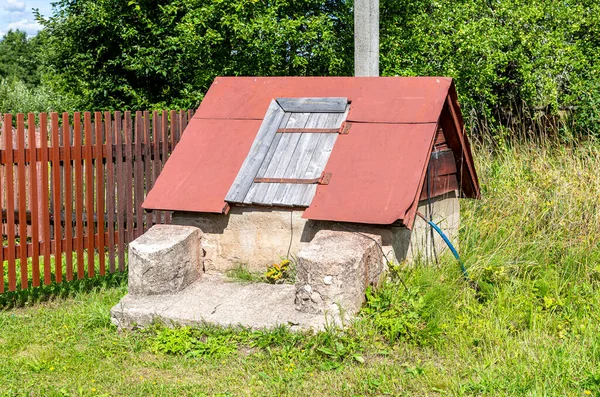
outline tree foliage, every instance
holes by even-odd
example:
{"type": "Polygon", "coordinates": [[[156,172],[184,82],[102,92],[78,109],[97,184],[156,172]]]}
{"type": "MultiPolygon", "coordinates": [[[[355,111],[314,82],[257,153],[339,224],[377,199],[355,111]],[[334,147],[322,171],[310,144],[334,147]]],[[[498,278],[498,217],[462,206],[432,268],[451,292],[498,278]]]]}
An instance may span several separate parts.
{"type": "MultiPolygon", "coordinates": [[[[600,4],[592,0],[542,0],[533,2],[524,0],[437,0],[384,0],[382,30],[382,57],[383,73],[390,75],[446,75],[456,79],[463,107],[468,113],[489,118],[504,123],[525,106],[528,111],[544,114],[557,114],[562,110],[575,110],[575,116],[580,117],[589,111],[590,95],[598,96],[597,90],[599,79],[600,21],[597,17],[600,11],[600,4]]],[[[582,127],[592,127],[593,120],[585,115],[582,127]]]]}
{"type": "Polygon", "coordinates": [[[348,74],[351,69],[351,28],[349,6],[343,2],[275,0],[271,1],[252,0],[228,1],[174,0],[168,1],[132,0],[128,2],[112,0],[62,0],[55,4],[55,14],[47,19],[40,18],[51,39],[50,61],[64,86],[82,98],[84,105],[97,108],[190,107],[197,105],[216,75],[311,75],[348,74]]]}
{"type": "Polygon", "coordinates": [[[0,78],[11,80],[17,80],[21,81],[30,87],[40,84],[42,70],[40,52],[43,39],[42,35],[36,36],[32,38],[28,38],[26,32],[18,30],[9,30],[0,40],[0,78]]]}
{"type": "MultiPolygon", "coordinates": [[[[54,6],[53,15],[45,19],[38,16],[47,37],[44,46],[45,71],[54,89],[79,98],[78,110],[182,107],[195,107],[200,101],[216,75],[351,75],[353,70],[353,20],[351,0],[240,0],[235,2],[219,0],[60,0],[54,6]]],[[[509,126],[516,113],[527,113],[531,119],[550,116],[556,119],[572,121],[577,130],[600,135],[600,18],[600,3],[594,0],[542,0],[534,2],[518,0],[381,0],[381,75],[443,75],[455,78],[464,112],[474,120],[486,119],[493,126],[509,126]]]]}

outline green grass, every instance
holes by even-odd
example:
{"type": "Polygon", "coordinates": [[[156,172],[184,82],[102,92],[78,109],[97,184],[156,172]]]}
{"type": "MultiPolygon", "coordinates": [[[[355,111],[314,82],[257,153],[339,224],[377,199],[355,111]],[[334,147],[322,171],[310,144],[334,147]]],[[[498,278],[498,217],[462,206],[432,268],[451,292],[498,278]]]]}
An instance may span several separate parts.
{"type": "Polygon", "coordinates": [[[600,146],[588,142],[575,148],[546,144],[535,147],[528,145],[474,147],[483,191],[482,201],[463,201],[460,253],[479,289],[475,290],[462,280],[457,262],[444,256],[438,265],[416,264],[397,273],[380,290],[368,293],[368,301],[359,318],[345,330],[333,329],[317,334],[295,334],[282,329],[266,332],[211,327],[168,329],[157,326],[144,331],[118,333],[110,323],[108,311],[126,292],[125,279],[107,285],[96,284],[65,297],[0,312],[0,395],[125,395],[222,395],[345,395],[558,396],[600,395],[600,172],[600,146]]]}

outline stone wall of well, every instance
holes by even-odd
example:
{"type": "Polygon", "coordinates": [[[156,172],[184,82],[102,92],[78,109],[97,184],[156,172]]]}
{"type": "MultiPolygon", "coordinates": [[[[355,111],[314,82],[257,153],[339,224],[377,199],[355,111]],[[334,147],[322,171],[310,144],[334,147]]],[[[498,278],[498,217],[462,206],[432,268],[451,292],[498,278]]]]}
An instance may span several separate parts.
{"type": "MultiPolygon", "coordinates": [[[[253,271],[264,271],[268,264],[279,262],[287,256],[288,248],[293,257],[321,230],[353,231],[373,234],[381,236],[384,254],[391,261],[399,263],[405,260],[412,261],[418,258],[429,260],[447,250],[445,243],[437,234],[431,235],[429,224],[417,217],[412,231],[402,227],[353,224],[306,220],[301,218],[302,211],[253,207],[234,207],[227,215],[217,214],[182,212],[174,212],[173,217],[173,224],[199,227],[202,231],[202,244],[205,270],[225,271],[239,264],[246,266],[253,271]]],[[[459,201],[455,191],[427,201],[420,202],[419,211],[426,216],[431,216],[457,247],[460,221],[459,201]]]]}

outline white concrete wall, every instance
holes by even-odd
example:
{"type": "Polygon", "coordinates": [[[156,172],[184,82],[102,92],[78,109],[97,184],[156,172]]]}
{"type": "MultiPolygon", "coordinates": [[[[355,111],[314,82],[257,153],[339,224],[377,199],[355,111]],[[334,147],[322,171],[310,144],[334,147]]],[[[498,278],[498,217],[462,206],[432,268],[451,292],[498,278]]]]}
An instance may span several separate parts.
{"type": "MultiPolygon", "coordinates": [[[[228,215],[200,213],[178,212],[173,213],[173,223],[198,227],[203,231],[202,246],[205,253],[204,262],[205,270],[225,271],[239,264],[245,265],[252,271],[264,271],[267,265],[284,260],[291,242],[290,255],[295,256],[303,246],[309,242],[319,230],[348,230],[381,235],[383,243],[383,251],[389,260],[399,263],[406,259],[410,261],[418,257],[425,260],[432,259],[434,254],[431,244],[430,226],[418,217],[412,231],[402,227],[353,224],[305,220],[301,218],[302,211],[278,210],[256,207],[233,207],[228,215]]],[[[433,219],[444,231],[454,243],[458,243],[458,232],[460,217],[457,194],[453,192],[431,200],[433,219]]],[[[436,233],[434,237],[435,251],[438,255],[446,249],[446,245],[436,233]]],[[[426,216],[430,216],[428,203],[424,201],[419,204],[419,211],[426,216]]]]}

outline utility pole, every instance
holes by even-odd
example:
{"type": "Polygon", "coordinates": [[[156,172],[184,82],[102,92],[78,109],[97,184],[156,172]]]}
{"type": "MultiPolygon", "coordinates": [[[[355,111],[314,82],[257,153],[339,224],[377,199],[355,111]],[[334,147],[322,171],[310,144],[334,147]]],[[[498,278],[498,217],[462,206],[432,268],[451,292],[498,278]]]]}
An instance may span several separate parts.
{"type": "Polygon", "coordinates": [[[379,0],[354,0],[354,20],[355,24],[354,28],[355,48],[355,76],[379,76],[379,0]]]}

